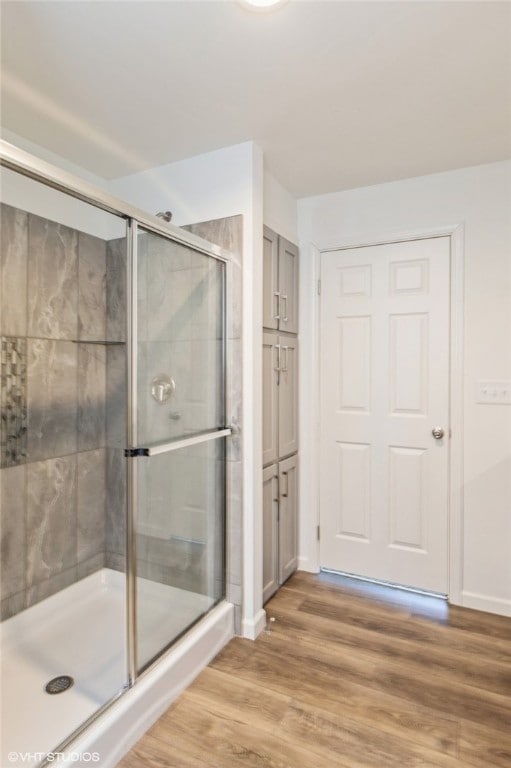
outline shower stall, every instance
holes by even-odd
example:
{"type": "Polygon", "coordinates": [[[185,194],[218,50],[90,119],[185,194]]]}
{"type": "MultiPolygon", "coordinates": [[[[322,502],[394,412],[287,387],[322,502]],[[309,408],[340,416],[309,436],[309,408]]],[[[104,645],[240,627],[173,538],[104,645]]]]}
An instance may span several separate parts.
{"type": "Polygon", "coordinates": [[[147,712],[157,714],[167,705],[169,690],[179,691],[194,674],[193,637],[209,659],[233,633],[233,607],[226,599],[227,471],[230,434],[226,293],[232,266],[229,252],[124,204],[2,142],[1,265],[1,533],[2,767],[17,762],[32,766],[55,762],[55,752],[67,752],[71,763],[109,765],[108,745],[129,728],[138,736],[149,722],[147,712]]]}

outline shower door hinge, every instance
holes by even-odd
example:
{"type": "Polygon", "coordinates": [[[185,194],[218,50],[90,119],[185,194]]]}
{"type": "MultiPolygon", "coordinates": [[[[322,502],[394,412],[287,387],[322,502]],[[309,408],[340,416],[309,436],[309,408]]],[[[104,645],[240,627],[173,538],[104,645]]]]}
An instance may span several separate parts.
{"type": "Polygon", "coordinates": [[[317,525],[317,539],[319,542],[320,538],[320,527],[321,526],[317,525]]]}
{"type": "Polygon", "coordinates": [[[321,295],[321,280],[318,280],[317,283],[317,289],[318,295],[321,295]]]}

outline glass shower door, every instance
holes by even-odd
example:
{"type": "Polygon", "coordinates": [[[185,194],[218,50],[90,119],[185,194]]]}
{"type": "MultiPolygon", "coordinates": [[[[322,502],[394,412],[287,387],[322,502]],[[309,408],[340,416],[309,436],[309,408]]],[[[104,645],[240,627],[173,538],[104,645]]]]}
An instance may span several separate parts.
{"type": "Polygon", "coordinates": [[[139,226],[136,238],[133,293],[136,297],[136,311],[132,323],[132,414],[131,447],[137,455],[131,460],[136,468],[133,487],[136,491],[135,540],[136,668],[138,673],[144,668],[224,596],[225,442],[225,382],[224,325],[225,265],[222,261],[139,226]]]}

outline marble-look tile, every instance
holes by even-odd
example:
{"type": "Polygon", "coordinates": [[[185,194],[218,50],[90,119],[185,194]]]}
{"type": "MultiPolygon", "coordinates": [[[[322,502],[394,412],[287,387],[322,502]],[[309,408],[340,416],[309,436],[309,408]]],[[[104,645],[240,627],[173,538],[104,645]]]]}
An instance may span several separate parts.
{"type": "Polygon", "coordinates": [[[227,461],[240,461],[242,454],[242,349],[240,340],[236,340],[228,339],[226,343],[227,373],[226,414],[226,424],[230,425],[233,430],[233,434],[227,441],[227,461]]]}
{"type": "Polygon", "coordinates": [[[124,555],[126,550],[126,460],[122,449],[108,447],[107,452],[106,497],[106,552],[124,555]]]}
{"type": "Polygon", "coordinates": [[[122,238],[107,242],[106,267],[106,329],[107,339],[113,341],[126,341],[126,268],[127,264],[126,247],[126,240],[122,238]]]}
{"type": "MultiPolygon", "coordinates": [[[[27,588],[34,587],[64,571],[71,569],[76,565],[77,540],[76,527],[76,456],[69,456],[27,464],[27,588]]],[[[32,597],[28,602],[32,605],[32,597]]]]}
{"type": "Polygon", "coordinates": [[[78,330],[78,232],[67,227],[30,214],[29,218],[28,255],[28,336],[50,339],[76,339],[78,330]]]}
{"type": "MultiPolygon", "coordinates": [[[[186,325],[190,304],[190,297],[197,299],[197,288],[192,279],[194,274],[190,268],[192,253],[186,246],[151,235],[146,237],[144,249],[139,254],[139,327],[141,340],[160,341],[170,341],[186,337],[181,328],[186,325]]],[[[207,257],[201,256],[201,265],[204,269],[207,265],[207,257]]]]}
{"type": "Polygon", "coordinates": [[[10,618],[25,609],[26,590],[25,591],[7,597],[0,601],[0,621],[4,621],[10,618]]]}
{"type": "Polygon", "coordinates": [[[241,268],[243,249],[243,218],[240,214],[235,216],[197,223],[185,226],[183,228],[227,250],[232,254],[232,258],[227,267],[228,274],[226,303],[228,308],[227,315],[227,338],[241,338],[242,272],[241,268]]]}
{"type": "Polygon", "coordinates": [[[75,565],[63,571],[52,576],[28,588],[25,600],[25,605],[27,608],[59,592],[77,581],[77,570],[75,565]]]}
{"type": "Polygon", "coordinates": [[[78,451],[85,451],[104,446],[106,442],[105,404],[106,386],[106,347],[98,345],[78,344],[78,451]]]}
{"type": "Polygon", "coordinates": [[[137,537],[137,572],[140,577],[188,590],[203,593],[207,593],[206,549],[203,543],[172,539],[162,540],[152,536],[139,535],[137,537]]]}
{"type": "Polygon", "coordinates": [[[148,311],[147,278],[148,270],[154,268],[153,261],[149,265],[147,256],[148,250],[152,248],[153,240],[156,236],[151,233],[139,232],[137,242],[137,332],[139,341],[146,341],[148,337],[147,331],[148,311]]]}
{"type": "Polygon", "coordinates": [[[185,225],[182,228],[229,251],[234,254],[241,256],[242,252],[243,236],[243,215],[239,215],[185,225]]]}
{"type": "Polygon", "coordinates": [[[74,453],[77,448],[77,365],[78,345],[67,341],[50,341],[39,339],[28,339],[28,457],[31,461],[74,453]]]}
{"type": "Polygon", "coordinates": [[[143,500],[138,509],[138,532],[152,532],[159,537],[165,539],[176,537],[192,541],[207,541],[215,529],[216,521],[222,519],[224,500],[224,481],[223,440],[212,441],[153,457],[149,460],[141,460],[138,464],[139,491],[143,500]]]}
{"type": "Polygon", "coordinates": [[[1,336],[0,415],[0,466],[5,467],[18,465],[26,461],[27,449],[27,345],[26,338],[1,336]]]}
{"type": "Polygon", "coordinates": [[[241,585],[242,581],[241,563],[242,543],[242,522],[243,502],[242,495],[243,471],[241,461],[226,463],[227,497],[226,526],[227,530],[226,542],[227,546],[226,559],[227,581],[229,585],[241,585]]]}
{"type": "Polygon", "coordinates": [[[26,465],[13,467],[5,468],[0,470],[0,505],[1,509],[0,530],[1,547],[0,574],[0,599],[25,591],[26,535],[26,465]]]}
{"type": "Polygon", "coordinates": [[[173,438],[196,431],[223,426],[225,417],[224,413],[222,351],[221,342],[216,340],[141,343],[139,348],[138,402],[139,414],[139,441],[152,442],[173,438]],[[158,403],[151,395],[151,381],[160,374],[168,375],[175,383],[175,391],[166,403],[158,403]]]}
{"type": "Polygon", "coordinates": [[[77,454],[77,562],[81,563],[100,553],[104,553],[106,546],[106,524],[105,520],[106,504],[106,449],[99,449],[77,454]]]}
{"type": "Polygon", "coordinates": [[[127,412],[126,391],[127,366],[126,357],[126,346],[107,346],[106,367],[106,424],[107,444],[111,447],[124,447],[126,443],[126,416],[127,412]]]}
{"type": "Polygon", "coordinates": [[[27,331],[27,270],[28,248],[28,213],[2,203],[0,207],[1,241],[1,281],[0,302],[1,306],[0,319],[0,331],[3,335],[18,336],[25,336],[27,331]]]}
{"type": "Polygon", "coordinates": [[[106,242],[101,239],[79,231],[78,239],[78,338],[82,340],[104,340],[106,336],[106,253],[107,249],[106,242]]]}
{"type": "Polygon", "coordinates": [[[105,554],[105,567],[114,570],[124,573],[126,572],[126,559],[125,555],[120,554],[107,551],[105,554]]]}
{"type": "Polygon", "coordinates": [[[76,574],[77,580],[83,579],[92,574],[105,567],[105,552],[101,552],[86,560],[78,563],[76,569],[76,574]]]}
{"type": "Polygon", "coordinates": [[[214,339],[220,337],[222,329],[222,295],[221,286],[222,264],[201,254],[191,254],[195,264],[188,270],[172,270],[167,263],[166,270],[147,269],[147,326],[146,339],[152,341],[170,341],[196,339],[214,339]]]}
{"type": "Polygon", "coordinates": [[[226,295],[226,335],[228,339],[241,339],[242,331],[242,272],[241,263],[234,259],[227,266],[226,295]]]}

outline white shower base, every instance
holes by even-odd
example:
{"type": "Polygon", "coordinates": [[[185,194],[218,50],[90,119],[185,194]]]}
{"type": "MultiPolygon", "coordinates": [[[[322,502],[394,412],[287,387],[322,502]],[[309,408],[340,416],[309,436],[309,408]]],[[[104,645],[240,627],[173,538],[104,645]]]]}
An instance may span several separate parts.
{"type": "MultiPolygon", "coordinates": [[[[103,569],[0,624],[1,660],[1,734],[0,767],[7,768],[13,765],[36,766],[40,761],[36,755],[53,751],[104,704],[121,692],[126,682],[125,615],[125,575],[109,569],[103,569]],[[57,675],[71,675],[75,681],[74,686],[62,694],[50,695],[44,691],[46,683],[57,675]],[[17,760],[9,759],[9,753],[19,753],[17,760]]],[[[78,753],[99,752],[101,768],[112,768],[127,750],[233,635],[233,605],[223,603],[215,608],[178,642],[127,691],[90,725],[65,751],[74,753],[68,763],[77,766],[93,764],[87,754],[80,761],[78,753]]],[[[211,607],[211,600],[205,596],[139,578],[137,585],[139,600],[139,657],[145,662],[211,607]]]]}

